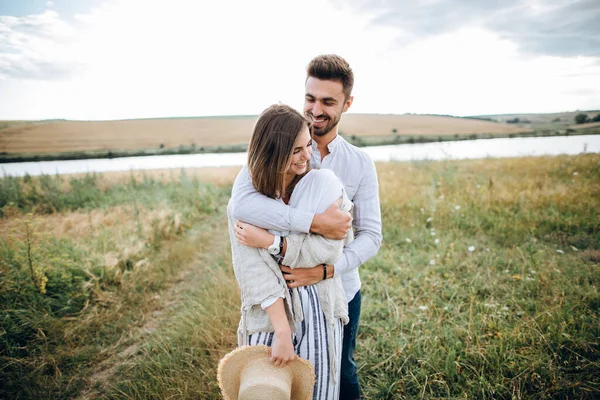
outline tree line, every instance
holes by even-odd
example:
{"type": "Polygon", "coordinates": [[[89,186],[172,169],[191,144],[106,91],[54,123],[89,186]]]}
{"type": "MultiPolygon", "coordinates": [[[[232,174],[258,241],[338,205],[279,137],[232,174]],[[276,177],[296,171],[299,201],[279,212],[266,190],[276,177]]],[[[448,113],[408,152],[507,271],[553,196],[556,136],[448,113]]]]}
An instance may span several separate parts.
{"type": "Polygon", "coordinates": [[[596,117],[590,118],[587,114],[583,113],[580,113],[576,115],[574,119],[576,124],[581,124],[595,122],[600,122],[600,113],[595,116],[596,117]]]}

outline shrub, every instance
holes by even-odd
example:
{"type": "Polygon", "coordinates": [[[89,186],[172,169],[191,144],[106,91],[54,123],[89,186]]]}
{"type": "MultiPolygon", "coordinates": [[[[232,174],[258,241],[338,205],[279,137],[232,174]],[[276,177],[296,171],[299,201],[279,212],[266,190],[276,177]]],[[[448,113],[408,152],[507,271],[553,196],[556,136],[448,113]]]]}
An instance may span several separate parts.
{"type": "Polygon", "coordinates": [[[574,119],[576,124],[582,124],[588,122],[588,115],[583,113],[579,113],[581,114],[577,114],[574,119]]]}

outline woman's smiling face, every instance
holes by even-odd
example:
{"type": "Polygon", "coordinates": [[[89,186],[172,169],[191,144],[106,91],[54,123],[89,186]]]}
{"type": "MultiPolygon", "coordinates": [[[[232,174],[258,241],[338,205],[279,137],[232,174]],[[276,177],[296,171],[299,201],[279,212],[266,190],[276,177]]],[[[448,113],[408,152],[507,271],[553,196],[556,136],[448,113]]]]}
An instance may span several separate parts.
{"type": "Polygon", "coordinates": [[[285,173],[292,176],[301,175],[307,171],[312,152],[312,140],[309,129],[305,126],[295,140],[294,146],[292,152],[290,165],[285,173]]]}

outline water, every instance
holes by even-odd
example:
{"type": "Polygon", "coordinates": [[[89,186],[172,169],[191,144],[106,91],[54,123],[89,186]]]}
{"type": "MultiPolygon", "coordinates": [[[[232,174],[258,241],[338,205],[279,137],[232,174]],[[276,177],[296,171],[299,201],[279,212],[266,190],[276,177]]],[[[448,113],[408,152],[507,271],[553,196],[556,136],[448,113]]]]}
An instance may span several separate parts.
{"type": "MultiPolygon", "coordinates": [[[[366,147],[362,149],[378,162],[430,160],[467,159],[554,155],[564,154],[573,155],[584,153],[600,153],[600,135],[573,136],[487,139],[451,142],[443,142],[366,147]]],[[[44,174],[63,174],[139,170],[231,166],[243,166],[246,161],[246,153],[211,154],[173,155],[81,160],[34,162],[0,164],[3,175],[20,176],[27,174],[32,176],[44,174]]]]}

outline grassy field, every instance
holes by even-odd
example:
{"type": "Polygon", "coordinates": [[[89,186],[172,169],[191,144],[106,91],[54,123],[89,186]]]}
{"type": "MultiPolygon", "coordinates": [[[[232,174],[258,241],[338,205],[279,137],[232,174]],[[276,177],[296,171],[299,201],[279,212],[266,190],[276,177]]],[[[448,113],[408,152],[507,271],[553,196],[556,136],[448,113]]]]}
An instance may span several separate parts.
{"type": "MultiPolygon", "coordinates": [[[[600,155],[512,159],[378,164],[384,234],[383,246],[376,257],[361,267],[363,303],[357,358],[366,399],[456,398],[507,399],[551,398],[592,399],[600,396],[600,155]]],[[[7,178],[0,179],[0,358],[0,399],[90,399],[219,398],[214,370],[220,357],[234,347],[240,300],[231,266],[225,209],[236,168],[213,170],[168,171],[67,177],[7,178]]]]}

